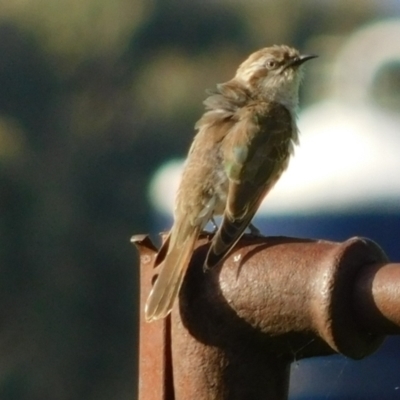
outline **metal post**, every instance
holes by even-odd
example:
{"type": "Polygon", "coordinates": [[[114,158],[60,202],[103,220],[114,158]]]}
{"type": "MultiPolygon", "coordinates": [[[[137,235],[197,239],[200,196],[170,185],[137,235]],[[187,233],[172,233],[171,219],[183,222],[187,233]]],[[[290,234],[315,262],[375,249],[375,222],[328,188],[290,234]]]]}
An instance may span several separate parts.
{"type": "MultiPolygon", "coordinates": [[[[204,273],[202,267],[210,237],[203,234],[193,255],[179,298],[170,318],[147,325],[141,317],[140,336],[140,367],[139,400],[203,400],[287,399],[290,362],[294,359],[338,353],[357,359],[365,357],[375,351],[383,341],[383,334],[400,334],[400,264],[390,264],[380,247],[368,239],[354,238],[342,243],[282,237],[260,237],[245,236],[222,266],[204,273]]],[[[152,280],[157,271],[151,268],[157,250],[146,236],[132,238],[141,253],[141,309],[150,290],[152,280]]]]}

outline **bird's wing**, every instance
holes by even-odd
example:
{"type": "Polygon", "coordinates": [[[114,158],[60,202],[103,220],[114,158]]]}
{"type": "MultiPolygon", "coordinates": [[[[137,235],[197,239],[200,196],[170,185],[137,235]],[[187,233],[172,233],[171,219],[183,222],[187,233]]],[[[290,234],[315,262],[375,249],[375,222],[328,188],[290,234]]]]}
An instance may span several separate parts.
{"type": "Polygon", "coordinates": [[[229,181],[229,188],[226,206],[222,222],[213,240],[206,259],[205,268],[211,268],[223,260],[242,235],[249,224],[265,196],[279,178],[283,170],[287,167],[289,156],[293,147],[292,138],[295,127],[292,116],[288,110],[282,105],[277,103],[261,103],[247,106],[241,110],[238,121],[223,141],[223,156],[225,168],[229,181]]]}

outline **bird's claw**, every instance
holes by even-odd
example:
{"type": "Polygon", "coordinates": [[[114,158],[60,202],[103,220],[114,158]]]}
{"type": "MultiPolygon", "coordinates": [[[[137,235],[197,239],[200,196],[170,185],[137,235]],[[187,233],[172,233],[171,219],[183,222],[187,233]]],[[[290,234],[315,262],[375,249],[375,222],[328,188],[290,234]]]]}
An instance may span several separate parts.
{"type": "Polygon", "coordinates": [[[264,236],[260,231],[254,224],[250,223],[248,227],[248,228],[250,231],[250,232],[253,236],[262,237],[264,236]]]}
{"type": "Polygon", "coordinates": [[[211,268],[209,267],[205,264],[203,264],[203,273],[205,273],[209,272],[211,268]]]}

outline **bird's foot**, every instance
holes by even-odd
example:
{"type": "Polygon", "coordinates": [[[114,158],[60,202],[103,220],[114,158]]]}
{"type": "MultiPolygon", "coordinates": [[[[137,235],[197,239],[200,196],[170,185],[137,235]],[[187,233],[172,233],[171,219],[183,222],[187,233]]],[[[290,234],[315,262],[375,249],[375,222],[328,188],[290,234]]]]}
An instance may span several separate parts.
{"type": "Polygon", "coordinates": [[[264,236],[260,231],[254,224],[250,223],[248,227],[248,228],[250,232],[253,236],[262,237],[264,236]]]}

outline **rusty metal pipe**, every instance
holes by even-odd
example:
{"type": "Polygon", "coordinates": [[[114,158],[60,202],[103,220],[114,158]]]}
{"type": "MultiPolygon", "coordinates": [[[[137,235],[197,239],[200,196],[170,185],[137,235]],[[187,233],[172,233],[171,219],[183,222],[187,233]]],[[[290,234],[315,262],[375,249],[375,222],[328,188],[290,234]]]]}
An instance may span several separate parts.
{"type": "Polygon", "coordinates": [[[400,264],[391,263],[387,264],[379,264],[374,264],[362,269],[355,288],[353,301],[355,309],[355,315],[360,324],[368,331],[378,334],[391,335],[396,335],[400,334],[400,264]]]}
{"type": "MultiPolygon", "coordinates": [[[[384,334],[398,332],[400,321],[400,293],[394,281],[400,286],[400,264],[387,264],[387,258],[378,245],[367,239],[355,238],[342,243],[280,237],[258,238],[246,235],[222,266],[203,274],[202,266],[210,238],[206,235],[199,240],[179,297],[179,304],[172,312],[170,330],[164,321],[148,324],[141,319],[140,399],[152,400],[209,399],[285,399],[287,395],[289,364],[294,359],[339,352],[353,358],[361,358],[375,351],[382,341],[384,334]],[[164,387],[156,396],[148,396],[158,383],[164,387]]],[[[157,271],[149,268],[156,253],[147,238],[135,238],[141,252],[142,304],[150,289],[152,276],[157,271]]]]}

